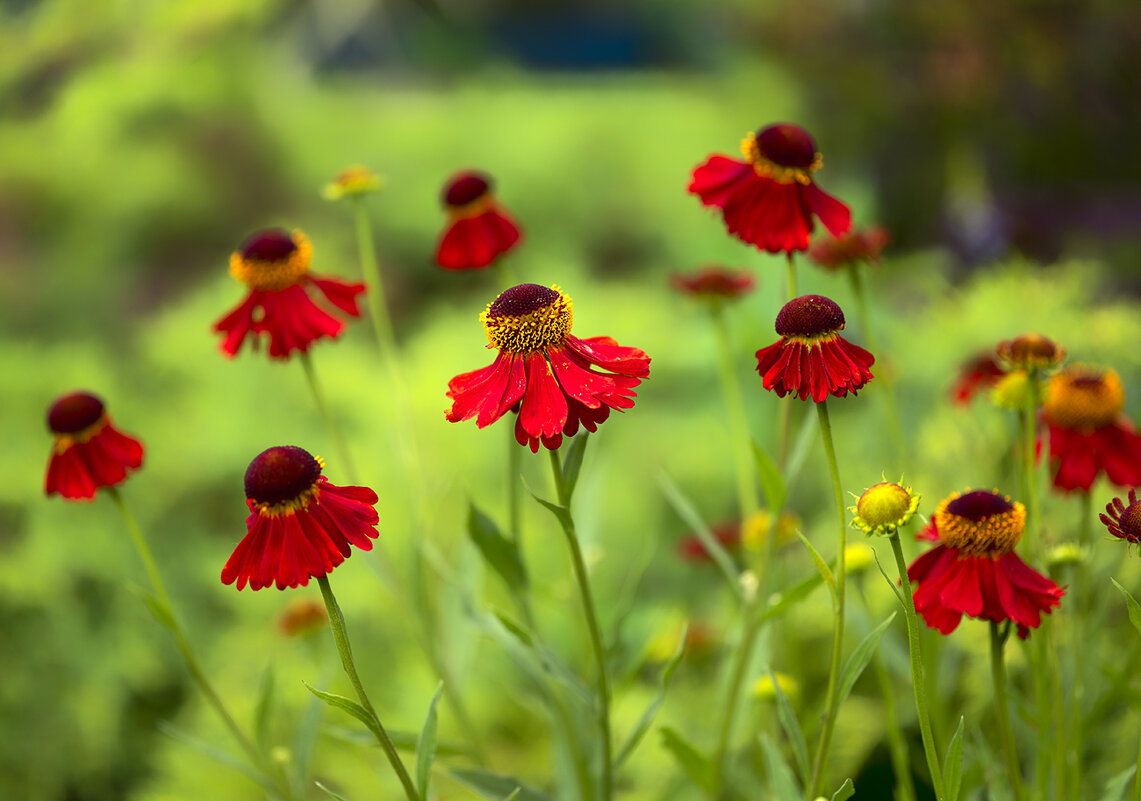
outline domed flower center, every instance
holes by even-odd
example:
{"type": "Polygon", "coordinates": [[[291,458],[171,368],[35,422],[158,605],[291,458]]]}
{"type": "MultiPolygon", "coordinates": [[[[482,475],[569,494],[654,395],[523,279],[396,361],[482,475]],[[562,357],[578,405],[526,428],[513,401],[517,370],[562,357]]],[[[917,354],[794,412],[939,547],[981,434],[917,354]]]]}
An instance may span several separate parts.
{"type": "Polygon", "coordinates": [[[1124,408],[1124,388],[1118,375],[1113,369],[1100,370],[1096,368],[1073,366],[1052,377],[1047,385],[1044,402],[1044,416],[1048,423],[1063,428],[1088,431],[1114,423],[1124,408]]]}
{"type": "Polygon", "coordinates": [[[521,284],[504,291],[481,313],[480,318],[491,344],[500,350],[523,354],[545,350],[563,342],[573,323],[573,304],[570,298],[562,294],[557,286],[549,288],[534,284],[521,284]]]}
{"type": "Polygon", "coordinates": [[[758,175],[784,183],[798,182],[806,185],[811,183],[811,174],[822,166],[822,156],[816,149],[814,141],[807,131],[796,125],[782,123],[764,127],[742,141],[742,151],[745,157],[753,166],[758,175]]]}
{"type": "Polygon", "coordinates": [[[245,474],[244,482],[246,497],[257,504],[260,511],[271,514],[281,514],[305,508],[317,493],[317,483],[324,465],[322,461],[301,448],[294,446],[276,446],[263,451],[251,462],[245,474]]]}
{"type": "Polygon", "coordinates": [[[845,328],[845,317],[839,306],[829,298],[818,295],[804,295],[787,302],[777,315],[775,329],[778,334],[787,338],[822,339],[845,328]]]}
{"type": "Polygon", "coordinates": [[[941,502],[934,515],[935,526],[943,543],[965,555],[972,556],[1000,556],[1012,552],[1021,537],[1025,523],[1025,508],[1021,503],[1011,502],[1009,498],[990,491],[970,491],[964,494],[955,493],[941,502]]]}
{"type": "Polygon", "coordinates": [[[999,343],[996,350],[1000,360],[1007,364],[1009,369],[1047,368],[1057,365],[1065,355],[1065,350],[1057,343],[1042,335],[1035,333],[1029,333],[999,343]]]}
{"type": "Polygon", "coordinates": [[[1128,541],[1136,543],[1141,542],[1141,501],[1137,501],[1130,504],[1120,516],[1120,519],[1118,524],[1124,536],[1128,541]]]}
{"type": "Polygon", "coordinates": [[[454,209],[463,208],[479,200],[489,193],[491,188],[490,176],[476,172],[464,172],[452,177],[445,186],[442,198],[444,205],[454,209]]]}
{"type": "Polygon", "coordinates": [[[231,255],[230,270],[233,277],[255,290],[280,291],[298,283],[308,272],[312,251],[308,238],[298,230],[291,234],[281,229],[266,229],[251,236],[243,245],[242,249],[231,255]]]}
{"type": "Polygon", "coordinates": [[[856,516],[854,524],[868,533],[892,534],[911,519],[918,507],[919,496],[898,484],[889,482],[882,482],[867,489],[860,497],[855,508],[856,516]]]}
{"type": "Polygon", "coordinates": [[[50,407],[47,417],[48,427],[53,433],[63,435],[76,435],[94,432],[94,428],[105,421],[104,405],[99,398],[89,393],[77,392],[60,397],[50,407]]]}

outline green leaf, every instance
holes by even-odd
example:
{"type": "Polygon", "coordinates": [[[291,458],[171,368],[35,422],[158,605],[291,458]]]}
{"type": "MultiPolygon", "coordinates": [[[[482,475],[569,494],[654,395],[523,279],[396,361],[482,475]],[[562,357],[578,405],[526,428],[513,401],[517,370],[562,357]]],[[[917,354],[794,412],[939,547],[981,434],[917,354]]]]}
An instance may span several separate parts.
{"type": "Polygon", "coordinates": [[[1107,781],[1104,792],[1099,801],[1120,801],[1126,786],[1136,770],[1136,766],[1130,766],[1130,767],[1115,775],[1107,781]]]}
{"type": "Polygon", "coordinates": [[[962,767],[962,758],[963,746],[962,742],[964,719],[961,715],[959,723],[944,755],[943,773],[944,797],[945,801],[957,801],[961,789],[962,767]]]}
{"type": "Polygon", "coordinates": [[[263,674],[260,685],[258,701],[255,710],[254,728],[256,741],[263,752],[266,752],[269,739],[269,727],[275,689],[274,675],[272,666],[267,666],[263,674]]]}
{"type": "Polygon", "coordinates": [[[803,794],[798,785],[792,771],[772,739],[766,733],[762,733],[759,738],[764,757],[769,786],[769,794],[772,799],[800,799],[803,794]]]}
{"type": "Polygon", "coordinates": [[[545,500],[533,492],[528,489],[528,491],[536,501],[552,512],[559,521],[565,531],[573,527],[573,522],[568,508],[562,505],[545,500]]]}
{"type": "Polygon", "coordinates": [[[672,753],[689,778],[699,787],[711,794],[715,791],[715,767],[704,757],[675,730],[669,727],[662,727],[660,731],[664,747],[672,753]]]}
{"type": "Polygon", "coordinates": [[[822,584],[822,577],[818,574],[809,576],[778,595],[776,602],[771,602],[767,609],[761,614],[761,621],[781,616],[788,608],[806,598],[814,590],[822,584]]]}
{"type": "Polygon", "coordinates": [[[879,571],[885,580],[900,604],[906,609],[907,604],[904,596],[896,584],[896,580],[892,579],[888,574],[886,570],[883,566],[879,558],[878,551],[873,548],[873,554],[879,571]]]}
{"type": "Polygon", "coordinates": [[[471,539],[489,565],[513,591],[526,589],[528,581],[525,567],[516,545],[501,534],[496,524],[472,503],[469,503],[468,532],[471,539]]]}
{"type": "Polygon", "coordinates": [[[664,472],[659,477],[659,484],[668,501],[675,511],[692,530],[731,586],[738,598],[743,598],[743,593],[739,579],[739,572],[733,558],[717,540],[689,500],[664,472]]]}
{"type": "Polygon", "coordinates": [[[431,768],[437,753],[437,706],[441,697],[444,684],[441,680],[429,704],[425,721],[416,744],[416,783],[419,799],[427,799],[427,793],[431,768]]]}
{"type": "Polygon", "coordinates": [[[333,791],[318,781],[314,781],[314,785],[338,801],[350,801],[345,797],[333,791]]]}
{"type": "Polygon", "coordinates": [[[160,625],[173,632],[177,633],[178,627],[172,612],[169,607],[164,604],[152,595],[144,591],[140,591],[147,606],[151,613],[160,625]]]}
{"type": "Polygon", "coordinates": [[[809,550],[816,568],[825,583],[829,588],[832,598],[834,607],[838,602],[838,598],[836,581],[832,572],[828,565],[823,558],[802,532],[798,529],[796,532],[800,540],[809,550]]]}
{"type": "Polygon", "coordinates": [[[1114,578],[1109,578],[1113,584],[1125,597],[1127,603],[1129,619],[1140,634],[1141,632],[1141,606],[1133,596],[1120,584],[1114,578]]]}
{"type": "Polygon", "coordinates": [[[846,778],[844,782],[838,790],[832,795],[832,801],[845,801],[855,795],[854,786],[850,778],[846,778]]]}
{"type": "Polygon", "coordinates": [[[366,709],[358,703],[346,697],[319,690],[303,681],[304,686],[316,696],[331,706],[341,709],[359,720],[379,739],[382,735],[375,725],[374,719],[366,709]]]}
{"type": "MultiPolygon", "coordinates": [[[[329,725],[322,728],[322,734],[342,742],[364,747],[378,747],[379,745],[374,735],[370,732],[353,727],[345,726],[329,725]]],[[[401,730],[386,729],[392,742],[397,749],[403,751],[414,752],[419,737],[418,733],[401,730]]],[[[470,755],[470,749],[455,741],[437,740],[437,756],[457,756],[470,755]]]]}
{"type": "Polygon", "coordinates": [[[664,667],[661,674],[657,692],[614,759],[614,765],[616,769],[632,753],[648,730],[665,697],[670,681],[684,654],[688,631],[688,624],[682,631],[678,646],[664,667]]]}
{"type": "Polygon", "coordinates": [[[571,443],[567,451],[562,467],[563,483],[568,503],[572,497],[576,486],[580,471],[588,438],[589,432],[584,431],[580,434],[572,438],[571,443]]]}
{"type": "Polygon", "coordinates": [[[897,613],[893,611],[883,622],[865,636],[846,662],[841,675],[836,703],[837,710],[842,705],[857,680],[873,656],[875,649],[887,628],[894,619],[897,613]]]}
{"type": "Polygon", "coordinates": [[[777,706],[778,717],[783,728],[790,741],[801,779],[806,782],[810,779],[810,765],[806,740],[798,720],[790,702],[781,688],[774,672],[770,669],[769,674],[774,690],[777,706]]]}
{"type": "Polygon", "coordinates": [[[530,788],[514,777],[500,775],[485,770],[470,768],[454,768],[449,770],[450,776],[490,801],[504,801],[508,798],[512,798],[516,801],[552,801],[549,797],[540,791],[530,788]]]}
{"type": "MultiPolygon", "coordinates": [[[[759,479],[767,507],[773,515],[778,516],[783,508],[787,495],[787,490],[779,468],[768,454],[754,442],[752,446],[759,479]]],[[[777,522],[774,516],[771,533],[775,533],[777,522]]]]}
{"type": "Polygon", "coordinates": [[[785,477],[785,484],[787,488],[793,486],[800,471],[806,462],[811,446],[815,440],[818,430],[817,414],[805,414],[803,418],[787,464],[787,469],[785,477]]]}
{"type": "Polygon", "coordinates": [[[226,766],[230,767],[253,780],[274,795],[279,793],[278,789],[267,775],[251,767],[243,761],[212,744],[193,737],[180,731],[165,721],[159,721],[157,727],[166,735],[226,766]]]}

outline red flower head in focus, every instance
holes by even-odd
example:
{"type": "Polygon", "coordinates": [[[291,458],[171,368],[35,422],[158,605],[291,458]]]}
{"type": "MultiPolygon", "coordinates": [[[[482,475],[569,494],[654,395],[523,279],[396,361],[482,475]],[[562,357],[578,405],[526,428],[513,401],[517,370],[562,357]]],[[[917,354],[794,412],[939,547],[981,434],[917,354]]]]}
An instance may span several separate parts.
{"type": "Polygon", "coordinates": [[[1051,462],[1054,467],[1053,485],[1063,491],[1090,490],[1100,472],[1104,472],[1113,484],[1123,487],[1141,486],[1141,440],[1128,418],[1122,413],[1125,399],[1122,383],[1115,370],[1072,364],[1051,377],[1046,386],[1042,417],[1049,429],[1051,462]]]}
{"type": "Polygon", "coordinates": [[[247,239],[241,250],[231,254],[230,271],[232,276],[249,287],[250,293],[240,305],[214,324],[214,331],[225,334],[219,348],[229,359],[236,355],[248,335],[253,334],[255,350],[261,335],[269,336],[269,356],[285,360],[295,351],[306,352],[312,343],[321,337],[336,338],[344,331],[345,323],[314,302],[307,290],[310,286],[330,305],[352,317],[361,315],[356,298],[366,289],[363,283],[347,283],[336,279],[319,277],[308,272],[313,249],[308,239],[300,230],[289,233],[281,229],[264,229],[247,239]]]}
{"type": "Polygon", "coordinates": [[[694,170],[688,191],[699,196],[703,205],[720,208],[729,233],[745,242],[772,253],[807,250],[814,227],[813,216],[818,217],[831,234],[839,236],[847,232],[851,224],[849,207],[816,187],[811,175],[822,165],[822,158],[808,132],[796,125],[781,123],[765,127],[742,140],[743,162],[717,153],[694,170]]]}
{"type": "Polygon", "coordinates": [[[1099,515],[1101,522],[1106,525],[1110,534],[1131,544],[1141,545],[1141,506],[1135,489],[1129,489],[1127,506],[1120,498],[1116,497],[1106,506],[1106,514],[1099,515]]]}
{"type": "Polygon", "coordinates": [[[111,423],[102,401],[94,395],[82,391],[61,396],[53,403],[47,414],[47,425],[55,437],[45,479],[45,493],[49,496],[57,494],[68,500],[93,499],[98,488],[115,486],[125,480],[129,471],[137,469],[143,464],[144,449],[140,442],[116,429],[111,423]]]}
{"type": "Polygon", "coordinates": [[[691,274],[674,274],[671,278],[672,286],[681,293],[718,305],[724,302],[739,299],[751,291],[755,285],[755,279],[751,273],[743,270],[735,270],[717,265],[708,265],[691,274]]]}
{"type": "Polygon", "coordinates": [[[959,374],[951,390],[952,401],[958,405],[967,405],[976,393],[985,388],[993,387],[1006,375],[1006,371],[999,365],[993,352],[989,351],[978,354],[960,366],[959,374]]]}
{"type": "Polygon", "coordinates": [[[836,271],[862,263],[877,265],[881,252],[891,239],[887,229],[877,225],[866,229],[853,229],[843,236],[822,238],[813,242],[809,250],[809,257],[815,264],[829,271],[836,271]]]}
{"type": "Polygon", "coordinates": [[[244,480],[248,506],[247,531],[222,569],[221,580],[242,590],[248,583],[254,591],[276,584],[278,589],[307,585],[310,578],[324,576],[351,555],[351,545],[367,551],[377,537],[378,515],[374,507],[378,500],[376,493],[365,487],[342,487],[331,484],[320,474],[325,464],[298,446],[277,446],[262,452],[249,465],[244,480]]]}
{"type": "Polygon", "coordinates": [[[948,635],[959,625],[962,615],[998,623],[1009,620],[1017,625],[1019,638],[1025,639],[1040,624],[1041,616],[1059,605],[1065,590],[1027,565],[1013,552],[1024,530],[1026,512],[1023,505],[995,492],[977,490],[953,494],[940,503],[928,527],[918,536],[922,539],[940,541],[939,545],[917,558],[908,569],[908,579],[918,585],[914,594],[915,607],[928,626],[948,635]]]}
{"type": "Polygon", "coordinates": [[[775,327],[782,339],[756,353],[758,361],[757,370],[762,377],[764,389],[776,392],[781,398],[792,392],[803,400],[811,396],[814,402],[820,403],[830,394],[843,398],[850,390],[854,394],[873,377],[870,368],[875,358],[867,351],[846,341],[839,333],[845,326],[845,318],[839,306],[828,298],[817,295],[805,295],[789,301],[777,315],[775,327]]]}
{"type": "Polygon", "coordinates": [[[446,395],[454,401],[446,416],[451,423],[476,417],[479,428],[492,424],[510,410],[517,413],[515,439],[537,453],[540,444],[553,451],[560,446],[563,436],[573,436],[581,425],[592,433],[609,415],[611,409],[623,410],[634,406],[635,388],[648,374],[649,357],[639,348],[619,346],[614,339],[605,336],[580,339],[570,334],[573,318],[573,302],[557,288],[523,283],[502,292],[480,316],[490,344],[499,351],[491,366],[453,377],[446,395]]]}
{"type": "Polygon", "coordinates": [[[443,188],[442,201],[448,215],[447,225],[441,235],[436,254],[437,263],[443,268],[453,270],[475,269],[486,267],[502,254],[508,252],[520,241],[521,233],[516,223],[492,195],[492,178],[485,173],[474,171],[462,171],[450,177],[443,188]]]}

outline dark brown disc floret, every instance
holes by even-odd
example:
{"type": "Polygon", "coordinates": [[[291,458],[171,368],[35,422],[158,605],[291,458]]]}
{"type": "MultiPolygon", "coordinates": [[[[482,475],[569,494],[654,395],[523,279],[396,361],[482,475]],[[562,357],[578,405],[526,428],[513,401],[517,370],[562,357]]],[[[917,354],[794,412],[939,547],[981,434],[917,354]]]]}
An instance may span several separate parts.
{"type": "Polygon", "coordinates": [[[286,260],[298,247],[289,232],[279,228],[261,230],[250,236],[242,246],[241,254],[243,259],[268,262],[286,260]]]}
{"type": "Polygon", "coordinates": [[[817,151],[814,140],[806,130],[799,126],[787,123],[780,123],[767,126],[757,131],[755,138],[760,155],[769,161],[781,166],[796,168],[809,168],[815,163],[817,151]]]}
{"type": "Polygon", "coordinates": [[[76,392],[58,398],[49,409],[47,419],[48,428],[55,434],[76,434],[89,428],[98,422],[104,414],[104,404],[97,396],[83,392],[76,392]]]}
{"type": "Polygon", "coordinates": [[[261,504],[273,505],[295,501],[314,486],[321,474],[322,466],[318,460],[302,448],[294,446],[276,446],[261,452],[250,464],[245,474],[244,483],[247,498],[261,504]]]}
{"type": "Polygon", "coordinates": [[[442,199],[445,205],[456,208],[467,206],[485,196],[491,190],[491,179],[489,175],[477,172],[462,172],[452,177],[445,186],[442,199]]]}
{"type": "Polygon", "coordinates": [[[492,319],[500,317],[516,317],[526,315],[548,306],[560,298],[560,294],[553,289],[535,284],[528,283],[515,286],[504,291],[489,305],[487,312],[487,317],[492,319]]]}
{"type": "Polygon", "coordinates": [[[803,295],[790,301],[781,309],[776,318],[775,331],[783,337],[818,337],[842,330],[845,326],[845,317],[839,306],[829,298],[818,295],[803,295]]]}
{"type": "Polygon", "coordinates": [[[955,515],[976,522],[985,518],[1008,512],[1014,507],[1010,500],[994,492],[977,490],[959,496],[947,504],[946,510],[955,515]]]}

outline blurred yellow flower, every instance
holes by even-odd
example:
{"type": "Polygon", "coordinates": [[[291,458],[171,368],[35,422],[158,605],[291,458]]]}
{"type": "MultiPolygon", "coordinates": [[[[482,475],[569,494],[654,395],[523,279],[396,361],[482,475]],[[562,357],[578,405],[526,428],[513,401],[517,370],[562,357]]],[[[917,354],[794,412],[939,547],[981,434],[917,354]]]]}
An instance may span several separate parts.
{"type": "MultiPolygon", "coordinates": [[[[752,696],[759,700],[773,700],[776,696],[771,675],[767,674],[755,680],[751,690],[752,696]]],[[[785,696],[794,696],[799,690],[799,685],[795,678],[787,674],[775,671],[776,683],[785,696]]]]}

